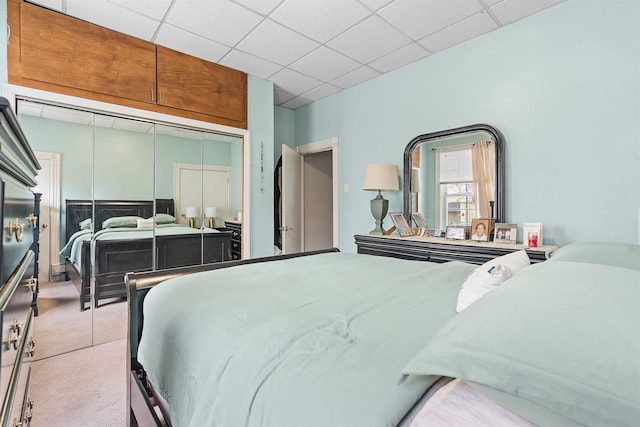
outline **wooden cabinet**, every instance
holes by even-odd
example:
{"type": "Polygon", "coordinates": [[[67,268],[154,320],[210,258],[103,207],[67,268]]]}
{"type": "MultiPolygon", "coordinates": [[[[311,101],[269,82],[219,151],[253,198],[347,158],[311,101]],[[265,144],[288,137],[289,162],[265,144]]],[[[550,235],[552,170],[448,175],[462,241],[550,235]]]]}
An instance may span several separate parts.
{"type": "Polygon", "coordinates": [[[247,74],[111,30],[20,0],[7,0],[9,29],[8,66],[10,83],[84,98],[247,129],[247,74]]]}
{"type": "Polygon", "coordinates": [[[20,54],[21,76],[27,79],[135,100],[153,103],[156,86],[156,46],[151,43],[33,5],[24,2],[22,9],[20,25],[20,54]]]}
{"type": "Polygon", "coordinates": [[[408,237],[402,238],[395,236],[356,235],[355,240],[358,253],[441,263],[451,261],[461,261],[476,264],[482,264],[494,258],[520,250],[525,249],[532,263],[542,262],[547,259],[547,253],[556,249],[556,246],[544,246],[536,248],[528,248],[520,244],[498,244],[468,241],[459,241],[440,238],[416,237],[408,237]]]}
{"type": "Polygon", "coordinates": [[[234,120],[242,116],[247,109],[246,100],[246,75],[214,63],[163,47],[157,46],[157,72],[158,104],[179,109],[200,112],[207,112],[215,116],[234,120]]]}

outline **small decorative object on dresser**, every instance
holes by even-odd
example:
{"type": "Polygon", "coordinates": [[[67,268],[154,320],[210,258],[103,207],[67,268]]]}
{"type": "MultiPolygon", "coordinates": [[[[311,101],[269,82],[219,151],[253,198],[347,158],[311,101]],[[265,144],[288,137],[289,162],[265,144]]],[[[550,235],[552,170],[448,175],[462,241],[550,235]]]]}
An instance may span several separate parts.
{"type": "Polygon", "coordinates": [[[543,245],[543,224],[538,222],[537,223],[527,222],[523,224],[523,245],[530,247],[537,247],[543,245]]]}
{"type": "Polygon", "coordinates": [[[447,239],[458,240],[466,240],[467,231],[467,227],[463,225],[451,225],[446,227],[446,232],[445,236],[447,239]]]}
{"type": "Polygon", "coordinates": [[[411,214],[411,217],[416,227],[421,228],[428,228],[428,224],[420,212],[415,212],[411,214]]]}
{"type": "Polygon", "coordinates": [[[495,226],[494,243],[498,243],[515,244],[517,236],[517,224],[505,223],[497,223],[495,226]]]}
{"type": "Polygon", "coordinates": [[[407,221],[404,216],[401,212],[393,212],[389,214],[392,220],[399,235],[402,237],[414,235],[416,234],[414,229],[410,227],[407,221]]]}
{"type": "Polygon", "coordinates": [[[471,231],[471,240],[476,241],[480,241],[487,242],[490,240],[489,237],[492,234],[495,222],[493,219],[483,218],[477,218],[472,220],[471,231]]]}

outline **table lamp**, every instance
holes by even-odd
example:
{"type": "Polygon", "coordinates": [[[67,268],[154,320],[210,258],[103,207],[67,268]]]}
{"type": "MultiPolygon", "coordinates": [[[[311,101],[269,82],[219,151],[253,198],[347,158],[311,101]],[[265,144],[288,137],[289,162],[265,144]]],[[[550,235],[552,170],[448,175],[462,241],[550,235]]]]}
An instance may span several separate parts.
{"type": "Polygon", "coordinates": [[[205,210],[205,215],[209,220],[209,228],[215,228],[215,219],[217,216],[217,207],[206,207],[205,210]]]}
{"type": "Polygon", "coordinates": [[[363,190],[370,191],[378,191],[378,195],[371,201],[371,211],[376,223],[376,227],[368,234],[383,235],[385,232],[382,223],[388,212],[388,200],[384,199],[381,193],[383,191],[399,191],[399,187],[398,170],[396,165],[386,164],[368,164],[365,169],[363,184],[363,190]]]}
{"type": "Polygon", "coordinates": [[[199,208],[197,207],[186,207],[185,210],[185,216],[187,217],[188,221],[189,227],[194,228],[195,228],[196,224],[195,218],[199,216],[199,208]]]}

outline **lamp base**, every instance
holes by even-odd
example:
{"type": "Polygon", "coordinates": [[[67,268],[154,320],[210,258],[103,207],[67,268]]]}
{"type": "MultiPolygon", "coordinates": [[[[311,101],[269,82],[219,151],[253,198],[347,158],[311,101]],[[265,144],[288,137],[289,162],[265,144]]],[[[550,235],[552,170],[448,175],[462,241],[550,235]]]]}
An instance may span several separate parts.
{"type": "Polygon", "coordinates": [[[209,220],[209,228],[215,228],[215,217],[210,217],[209,220]]]}
{"type": "Polygon", "coordinates": [[[195,222],[195,218],[190,218],[188,219],[189,227],[191,228],[195,228],[196,226],[195,222]]]}
{"type": "Polygon", "coordinates": [[[371,212],[375,220],[376,224],[375,228],[369,232],[369,234],[376,235],[384,235],[385,231],[382,225],[383,221],[387,214],[388,210],[388,200],[384,199],[379,191],[378,195],[373,199],[371,201],[371,212]]]}

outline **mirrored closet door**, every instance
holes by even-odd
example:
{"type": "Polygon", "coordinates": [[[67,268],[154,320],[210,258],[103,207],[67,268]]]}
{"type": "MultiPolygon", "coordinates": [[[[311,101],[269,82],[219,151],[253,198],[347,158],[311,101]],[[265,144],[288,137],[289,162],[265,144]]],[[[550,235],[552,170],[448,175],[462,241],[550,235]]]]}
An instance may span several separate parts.
{"type": "Polygon", "coordinates": [[[37,177],[43,188],[58,187],[60,210],[51,214],[49,232],[58,232],[61,249],[51,249],[50,259],[39,261],[51,263],[51,278],[42,285],[39,297],[40,315],[35,325],[44,331],[37,336],[50,336],[51,340],[40,343],[36,358],[42,358],[126,337],[127,311],[126,295],[122,283],[124,272],[145,270],[220,261],[218,238],[226,232],[225,221],[240,220],[243,203],[243,136],[209,131],[137,118],[58,105],[40,100],[19,99],[17,103],[18,116],[28,141],[36,152],[55,153],[60,161],[60,175],[55,177],[37,177]]]}

